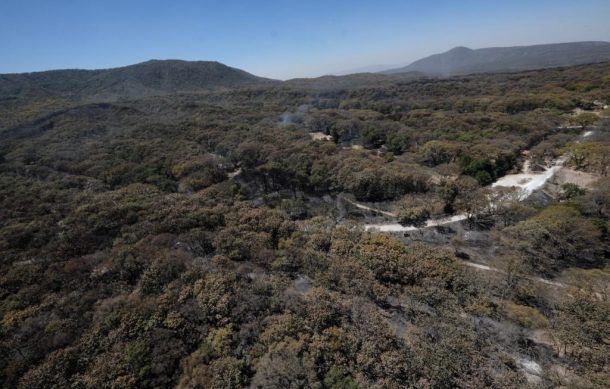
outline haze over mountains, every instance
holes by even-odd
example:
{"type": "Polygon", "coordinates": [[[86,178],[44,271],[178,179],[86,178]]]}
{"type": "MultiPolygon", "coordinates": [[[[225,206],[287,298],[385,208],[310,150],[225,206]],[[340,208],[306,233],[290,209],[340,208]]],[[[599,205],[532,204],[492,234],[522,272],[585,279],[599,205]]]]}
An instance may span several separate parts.
{"type": "Polygon", "coordinates": [[[610,61],[610,42],[575,42],[571,43],[550,44],[527,46],[503,47],[486,48],[474,50],[466,47],[456,47],[444,53],[434,55],[418,60],[407,66],[396,69],[387,70],[381,73],[388,74],[394,74],[406,72],[417,71],[433,75],[448,76],[475,73],[508,72],[578,65],[610,61]]]}
{"type": "MultiPolygon", "coordinates": [[[[193,92],[221,88],[281,82],[256,76],[245,71],[227,66],[218,62],[204,61],[153,60],[119,68],[96,70],[58,70],[30,73],[0,75],[0,99],[13,99],[22,97],[45,96],[83,97],[100,99],[129,98],[179,92],[193,92]]],[[[338,87],[345,88],[375,84],[381,82],[430,76],[449,76],[476,73],[509,72],[586,64],[610,61],[610,42],[577,42],[569,43],[512,47],[489,48],[473,50],[465,47],[458,47],[441,54],[436,54],[419,60],[407,66],[378,73],[360,73],[341,76],[328,76],[310,79],[295,79],[287,81],[288,84],[317,89],[324,89],[338,87]]]]}

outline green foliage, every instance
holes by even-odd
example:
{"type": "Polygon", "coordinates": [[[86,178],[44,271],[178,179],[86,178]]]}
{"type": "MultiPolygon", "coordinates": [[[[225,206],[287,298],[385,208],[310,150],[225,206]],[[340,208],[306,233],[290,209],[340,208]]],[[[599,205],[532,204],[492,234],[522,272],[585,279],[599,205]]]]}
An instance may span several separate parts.
{"type": "Polygon", "coordinates": [[[444,205],[440,199],[428,194],[421,196],[406,196],[401,199],[398,208],[398,220],[400,224],[408,226],[411,225],[420,227],[425,225],[427,220],[432,216],[437,216],[442,214],[444,205]]]}
{"type": "Polygon", "coordinates": [[[580,196],[583,196],[586,192],[586,190],[573,183],[566,183],[561,186],[562,191],[561,198],[567,200],[571,200],[580,196]]]}
{"type": "Polygon", "coordinates": [[[509,155],[503,155],[499,156],[493,160],[487,159],[477,159],[468,155],[464,155],[459,158],[458,162],[462,174],[471,176],[477,180],[481,186],[485,186],[490,184],[510,170],[515,162],[514,156],[509,155]]]}
{"type": "Polygon", "coordinates": [[[453,162],[460,154],[461,150],[459,146],[455,144],[436,140],[429,141],[421,147],[420,151],[425,162],[431,166],[435,166],[441,164],[453,162]]]}
{"type": "Polygon", "coordinates": [[[149,363],[149,355],[150,351],[149,346],[145,341],[139,340],[128,344],[125,348],[125,355],[124,359],[130,370],[134,372],[137,376],[142,377],[149,373],[148,372],[150,368],[149,363]]]}
{"type": "Polygon", "coordinates": [[[571,122],[575,124],[579,125],[585,128],[598,121],[599,117],[596,115],[592,113],[588,113],[584,112],[586,113],[581,113],[576,116],[571,118],[571,122]]]}
{"type": "Polygon", "coordinates": [[[514,242],[514,246],[526,256],[535,271],[549,273],[574,265],[587,266],[593,266],[600,263],[602,257],[600,244],[601,232],[591,221],[582,217],[576,209],[568,206],[559,205],[545,209],[539,214],[505,230],[506,238],[514,242]]]}
{"type": "Polygon", "coordinates": [[[568,164],[575,167],[577,169],[596,173],[606,177],[610,168],[610,147],[608,144],[599,142],[584,142],[582,143],[575,143],[567,146],[567,150],[569,157],[568,164]]]}
{"type": "Polygon", "coordinates": [[[396,199],[408,193],[419,193],[428,191],[429,187],[428,178],[422,174],[397,171],[386,169],[378,169],[368,168],[362,171],[354,173],[346,184],[346,189],[355,195],[358,200],[371,201],[380,201],[396,199]]]}
{"type": "Polygon", "coordinates": [[[356,381],[342,370],[336,367],[332,367],[326,374],[323,382],[325,387],[331,389],[357,389],[358,387],[356,381]]]}
{"type": "Polygon", "coordinates": [[[398,241],[383,235],[370,235],[364,239],[358,248],[357,257],[366,267],[370,269],[381,282],[388,282],[410,284],[425,284],[432,283],[436,279],[448,286],[459,277],[459,272],[455,265],[455,259],[446,252],[431,249],[427,246],[416,244],[406,246],[398,241]]]}
{"type": "Polygon", "coordinates": [[[540,312],[537,309],[526,306],[519,305],[511,302],[506,302],[501,305],[502,313],[509,319],[518,323],[527,328],[545,328],[549,326],[549,320],[540,312]]]}
{"type": "Polygon", "coordinates": [[[566,353],[571,354],[574,358],[585,366],[587,370],[594,372],[601,372],[607,364],[607,347],[604,338],[610,328],[607,319],[610,314],[610,309],[607,302],[589,298],[583,295],[578,295],[568,299],[562,304],[558,313],[554,332],[559,338],[562,346],[566,349],[566,353]]]}

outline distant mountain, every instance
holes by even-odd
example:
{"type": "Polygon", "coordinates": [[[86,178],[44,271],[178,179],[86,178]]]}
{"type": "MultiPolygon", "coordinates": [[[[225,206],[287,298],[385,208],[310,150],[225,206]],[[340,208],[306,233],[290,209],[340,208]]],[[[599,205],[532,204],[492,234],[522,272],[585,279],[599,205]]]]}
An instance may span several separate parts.
{"type": "Polygon", "coordinates": [[[0,75],[0,98],[67,95],[81,97],[135,97],[176,92],[205,90],[214,88],[273,82],[273,80],[258,77],[239,69],[233,68],[217,62],[169,60],[153,60],[125,67],[100,70],[60,70],[29,73],[0,75]]]}
{"type": "Polygon", "coordinates": [[[456,47],[444,53],[430,56],[416,61],[405,67],[384,71],[383,74],[394,74],[415,71],[423,72],[428,74],[445,76],[475,73],[507,72],[577,65],[610,61],[610,42],[575,42],[571,43],[551,44],[528,46],[485,48],[475,50],[464,47],[456,47]]]}
{"type": "Polygon", "coordinates": [[[298,78],[285,81],[284,85],[313,89],[325,90],[330,89],[350,89],[364,87],[378,86],[384,83],[394,83],[398,81],[406,81],[414,79],[426,77],[426,75],[420,72],[407,72],[389,75],[377,73],[368,73],[364,72],[338,76],[330,75],[314,78],[298,78]]]}
{"type": "Polygon", "coordinates": [[[388,69],[394,68],[395,66],[384,64],[376,64],[378,65],[373,65],[360,67],[333,73],[334,75],[341,76],[360,73],[380,73],[388,69]]]}

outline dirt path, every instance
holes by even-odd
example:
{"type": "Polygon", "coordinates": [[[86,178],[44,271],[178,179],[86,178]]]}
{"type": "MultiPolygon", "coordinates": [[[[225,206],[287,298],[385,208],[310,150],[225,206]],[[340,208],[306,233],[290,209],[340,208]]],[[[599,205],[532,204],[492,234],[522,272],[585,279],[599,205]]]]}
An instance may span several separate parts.
{"type": "Polygon", "coordinates": [[[404,232],[420,230],[420,229],[441,226],[453,223],[467,219],[469,217],[465,214],[459,214],[454,216],[438,219],[431,219],[427,221],[426,225],[421,227],[409,226],[404,226],[398,223],[369,224],[365,225],[365,231],[392,232],[404,232]]]}
{"type": "MultiPolygon", "coordinates": [[[[542,283],[544,284],[561,288],[567,288],[574,286],[546,279],[539,277],[524,275],[520,275],[520,277],[524,278],[531,281],[542,283]]],[[[461,263],[467,266],[481,270],[495,272],[501,274],[505,274],[507,273],[503,270],[493,267],[481,264],[463,260],[462,259],[461,263]]]]}
{"type": "MultiPolygon", "coordinates": [[[[365,230],[375,230],[381,232],[402,232],[419,230],[420,227],[408,226],[404,226],[398,223],[384,223],[380,224],[365,224],[365,230]]],[[[427,220],[429,221],[422,228],[427,228],[449,224],[459,221],[466,220],[468,216],[464,214],[460,214],[444,218],[427,220]]],[[[389,217],[396,218],[398,214],[390,212],[370,207],[356,202],[341,196],[341,199],[360,209],[381,214],[389,217]]]]}
{"type": "MultiPolygon", "coordinates": [[[[562,156],[554,161],[553,165],[541,173],[535,173],[529,172],[529,164],[524,165],[524,171],[518,174],[509,175],[505,176],[492,185],[492,187],[499,186],[518,187],[522,192],[520,197],[522,200],[526,198],[533,192],[541,188],[552,178],[559,172],[567,169],[563,165],[568,156],[562,156]]],[[[365,224],[365,231],[390,232],[403,232],[419,230],[420,228],[411,226],[404,226],[396,222],[373,224],[365,224]]],[[[519,277],[534,282],[559,288],[576,288],[575,286],[535,276],[521,274],[519,277]]],[[[467,219],[467,215],[461,214],[445,218],[428,220],[425,226],[421,227],[426,228],[445,225],[467,219]]],[[[381,214],[393,218],[398,217],[395,213],[373,208],[356,202],[343,197],[340,197],[346,202],[360,209],[381,214]]],[[[463,260],[459,261],[466,266],[479,270],[493,272],[500,274],[508,274],[504,270],[494,267],[473,262],[463,260]]],[[[585,131],[576,142],[579,142],[591,136],[595,131],[585,131]]]]}
{"type": "MultiPolygon", "coordinates": [[[[551,166],[547,167],[543,172],[531,172],[529,160],[524,163],[523,171],[519,173],[505,175],[491,185],[492,188],[501,187],[512,188],[518,191],[518,199],[523,200],[529,197],[532,193],[542,188],[564,168],[564,164],[568,157],[567,155],[563,155],[554,160],[551,166]]],[[[365,230],[373,230],[381,232],[405,232],[419,230],[420,228],[412,226],[404,226],[396,222],[388,222],[390,223],[370,224],[365,225],[365,230]]],[[[449,217],[438,219],[430,219],[423,228],[427,228],[445,225],[464,220],[469,217],[464,214],[460,214],[449,217]]],[[[397,218],[397,214],[366,206],[345,198],[342,199],[360,209],[366,210],[394,218],[397,218]]],[[[594,131],[586,131],[578,137],[577,143],[594,134],[594,131]]],[[[579,177],[584,176],[580,173],[579,177]]]]}
{"type": "Polygon", "coordinates": [[[341,197],[341,199],[356,207],[360,209],[369,211],[385,215],[386,216],[393,217],[393,218],[397,217],[397,214],[366,206],[367,205],[360,204],[344,197],[341,197]]]}

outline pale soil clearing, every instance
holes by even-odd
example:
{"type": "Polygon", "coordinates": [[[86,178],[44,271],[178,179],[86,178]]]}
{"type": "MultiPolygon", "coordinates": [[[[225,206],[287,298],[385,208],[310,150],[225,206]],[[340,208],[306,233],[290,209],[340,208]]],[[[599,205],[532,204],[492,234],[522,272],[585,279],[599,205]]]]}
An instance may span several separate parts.
{"type": "Polygon", "coordinates": [[[492,188],[499,187],[513,188],[519,191],[518,197],[523,200],[528,197],[535,191],[543,187],[549,179],[550,179],[561,169],[566,158],[563,157],[556,160],[552,166],[547,168],[542,173],[534,173],[530,171],[530,164],[524,164],[524,172],[506,175],[502,177],[492,184],[492,188]]]}
{"type": "Polygon", "coordinates": [[[563,167],[558,170],[553,180],[555,184],[562,185],[568,183],[574,184],[586,189],[591,189],[594,182],[600,178],[598,175],[581,171],[578,171],[567,167],[563,167]]]}
{"type": "Polygon", "coordinates": [[[331,135],[327,135],[323,132],[309,132],[309,134],[312,140],[319,140],[330,141],[333,139],[331,135]]]}
{"type": "Polygon", "coordinates": [[[227,174],[229,178],[229,179],[233,179],[238,176],[238,175],[242,173],[242,168],[238,168],[238,169],[234,171],[227,174]]]}

